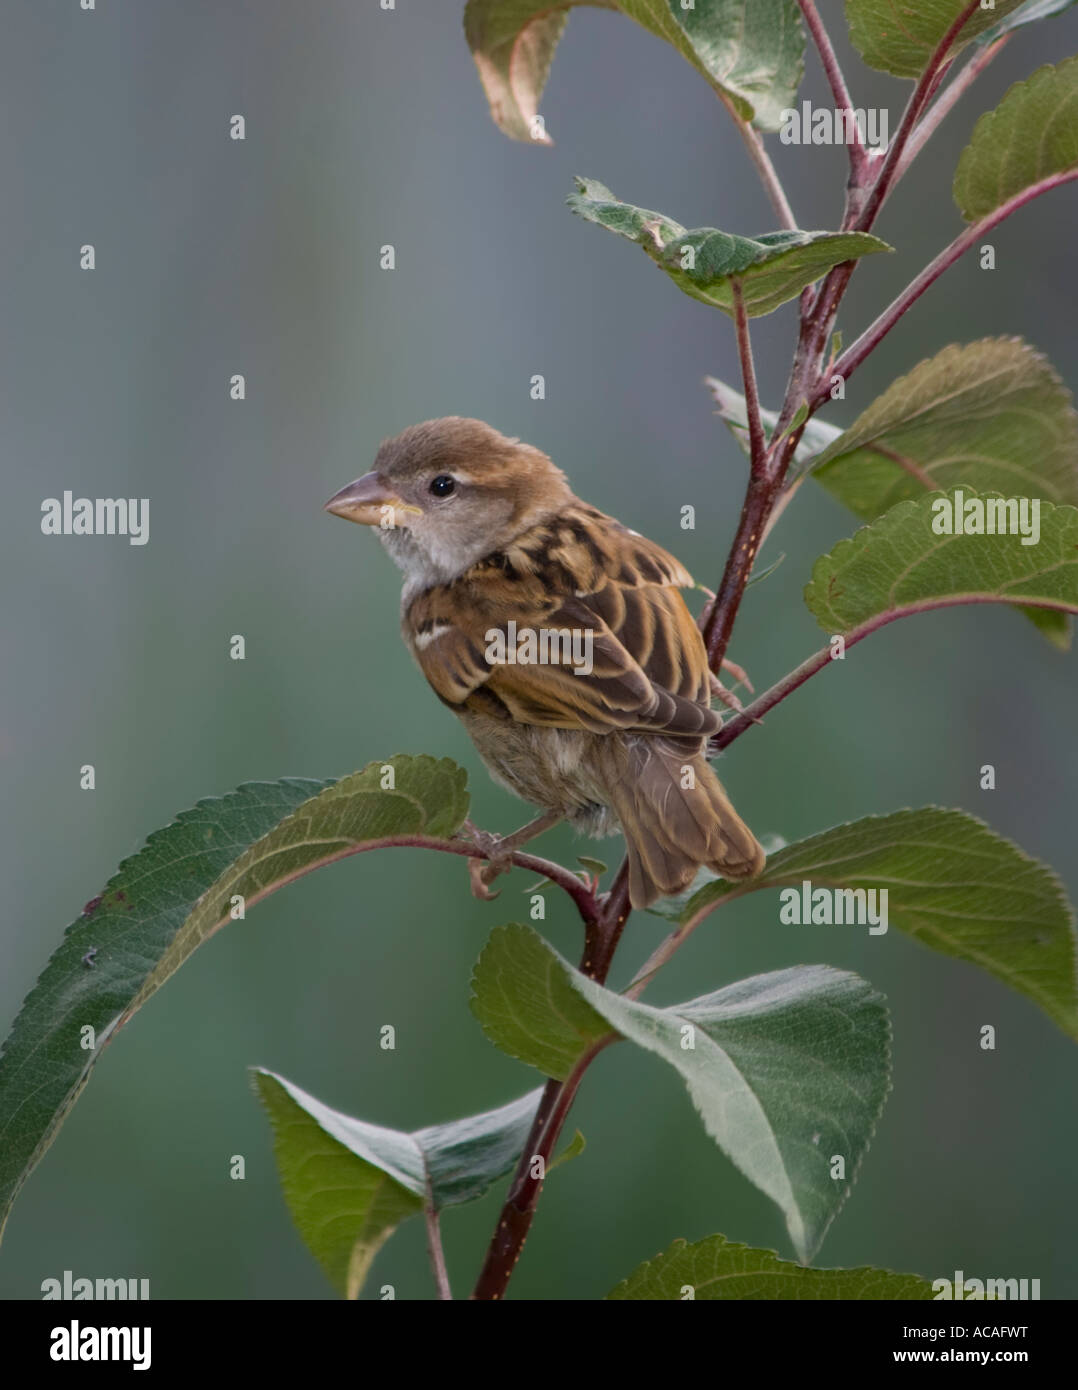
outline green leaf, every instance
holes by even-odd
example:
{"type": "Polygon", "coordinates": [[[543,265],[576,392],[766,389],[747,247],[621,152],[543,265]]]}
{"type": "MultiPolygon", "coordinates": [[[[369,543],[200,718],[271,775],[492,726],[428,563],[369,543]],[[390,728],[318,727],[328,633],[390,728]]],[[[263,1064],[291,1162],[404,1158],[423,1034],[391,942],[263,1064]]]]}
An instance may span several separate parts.
{"type": "Polygon", "coordinates": [[[551,5],[548,0],[468,0],[464,15],[465,33],[496,124],[506,135],[523,140],[534,138],[532,123],[569,10],[580,3],[622,12],[674,47],[745,119],[766,130],[778,130],[784,109],[793,104],[803,71],[804,36],[795,0],[696,0],[692,8],[684,8],[678,0],[565,0],[551,5]]]}
{"type": "Polygon", "coordinates": [[[902,501],[925,496],[926,489],[969,485],[979,490],[998,489],[1012,496],[1038,497],[1056,503],[1078,504],[1078,419],[1069,392],[1045,358],[1019,338],[996,338],[947,347],[897,380],[824,449],[813,470],[817,481],[862,519],[871,521],[902,501]]]}
{"type": "Polygon", "coordinates": [[[428,1202],[434,1210],[480,1198],[497,1180],[514,1167],[523,1148],[542,1093],[540,1088],[505,1106],[460,1120],[407,1133],[370,1124],[328,1107],[286,1079],[264,1068],[251,1068],[255,1086],[269,1114],[274,1133],[274,1147],[285,1200],[303,1240],[342,1297],[357,1298],[376,1253],[403,1220],[421,1213],[428,1202]]]}
{"type": "Polygon", "coordinates": [[[690,1244],[682,1239],[675,1240],[668,1249],[638,1267],[608,1295],[608,1299],[627,1300],[925,1300],[935,1298],[932,1284],[919,1276],[898,1274],[879,1268],[829,1269],[808,1268],[779,1258],[774,1252],[731,1242],[720,1234],[690,1244]]]}
{"type": "Polygon", "coordinates": [[[1030,536],[968,533],[974,520],[969,509],[982,513],[982,526],[999,525],[991,509],[1005,509],[1008,501],[996,493],[976,494],[970,488],[928,493],[917,501],[903,502],[817,560],[804,596],[808,606],[827,633],[842,633],[855,640],[898,618],[938,608],[971,603],[1002,603],[1073,614],[1078,611],[1078,510],[1069,506],[1057,506],[1039,499],[1011,499],[1012,508],[1027,507],[1029,526],[1039,516],[1039,539],[1032,545],[1023,544],[1030,536]],[[965,533],[948,535],[937,529],[949,521],[946,509],[963,521],[965,533]]]}
{"type": "MultiPolygon", "coordinates": [[[[712,394],[721,416],[748,457],[750,453],[746,403],[743,395],[716,378],[706,376],[705,383],[712,394]]],[[[794,463],[804,464],[829,447],[843,432],[841,428],[828,424],[817,417],[807,423],[794,455],[794,463]]],[[[771,438],[778,419],[778,412],[761,409],[761,418],[767,438],[771,438]]]]}
{"type": "MultiPolygon", "coordinates": [[[[968,0],[846,0],[846,12],[851,41],[868,66],[900,77],[917,78],[926,67],[931,57],[968,5],[968,0]]],[[[949,49],[951,56],[1020,7],[1024,0],[996,0],[991,9],[976,8],[949,49]]]]}
{"type": "MultiPolygon", "coordinates": [[[[1011,495],[1032,496],[1059,502],[1078,503],[1078,421],[1070,395],[1045,358],[1017,338],[984,340],[962,347],[952,345],[899,379],[843,434],[824,451],[813,473],[819,483],[863,519],[874,519],[902,500],[922,496],[930,488],[969,483],[980,489],[1001,488],[1011,495]]],[[[1072,621],[1067,614],[1042,608],[1023,608],[1022,612],[1059,648],[1068,649],[1072,621]]]]}
{"type": "Polygon", "coordinates": [[[581,1131],[577,1128],[571,1141],[563,1150],[547,1167],[547,1175],[557,1167],[578,1157],[584,1152],[587,1146],[585,1138],[581,1131]]]}
{"type": "Polygon", "coordinates": [[[749,979],[681,1005],[659,1010],[611,992],[572,968],[530,928],[513,924],[495,931],[475,970],[473,1008],[491,1042],[549,1075],[567,1076],[576,1061],[610,1030],[663,1058],[681,1074],[707,1131],[738,1169],[780,1206],[799,1257],[809,1259],[845,1199],[875,1127],[889,1086],[889,1023],[882,997],[857,976],[820,966],[789,969],[749,979]],[[833,1179],[831,1164],[837,1154],[845,1160],[845,1177],[833,1179]]]}
{"type": "Polygon", "coordinates": [[[688,296],[734,315],[733,283],[740,284],[748,317],[765,315],[796,296],[835,265],[868,254],[893,249],[877,238],[864,233],[781,231],[750,238],[732,235],[710,228],[687,230],[662,214],[620,202],[601,182],[577,177],[577,192],[566,198],[570,208],[580,216],[639,244],[688,296]]]}
{"type": "Polygon", "coordinates": [[[494,929],[476,964],[472,978],[471,1009],[489,1040],[504,1053],[537,1068],[545,1076],[565,1081],[582,1055],[594,1044],[611,1033],[609,1023],[574,990],[571,970],[530,927],[511,924],[494,929]]]}
{"type": "Polygon", "coordinates": [[[807,402],[803,400],[797,408],[789,424],[782,437],[784,438],[795,431],[807,421],[809,413],[809,407],[807,402]]]}
{"type": "MultiPolygon", "coordinates": [[[[1000,338],[950,346],[897,380],[843,433],[824,450],[813,469],[815,479],[863,520],[873,520],[901,501],[924,496],[929,489],[968,484],[979,490],[999,489],[1007,495],[1037,497],[1059,503],[1078,504],[1078,420],[1070,395],[1046,359],[1018,338],[1000,338]]],[[[1025,612],[1057,645],[1068,646],[1071,621],[1065,614],[1029,608],[1025,612]]]]}
{"type": "Polygon", "coordinates": [[[986,31],[977,40],[977,47],[987,47],[1009,32],[1034,22],[1060,14],[1074,5],[1077,0],[1025,0],[1016,10],[986,31]]]}
{"type": "Polygon", "coordinates": [[[961,215],[969,222],[979,221],[1021,194],[1037,186],[1043,188],[1078,177],[1078,56],[1055,66],[1040,67],[1029,79],[1012,85],[996,109],[981,116],[958,163],[952,190],[961,215]]]}
{"type": "Polygon", "coordinates": [[[887,922],[937,952],[976,964],[1037,1004],[1069,1035],[1078,1040],[1078,1001],[1074,914],[1055,872],[962,811],[928,807],[843,824],[770,854],[763,875],[747,884],[732,885],[718,878],[705,883],[681,906],[676,920],[683,924],[699,918],[727,899],[763,889],[815,887],[887,891],[887,922]]]}
{"type": "Polygon", "coordinates": [[[294,779],[246,785],[222,798],[204,800],[150,837],[141,852],[128,859],[70,927],[23,1006],[0,1058],[0,1232],[17,1192],[56,1135],[102,1051],[135,1011],[206,938],[230,920],[233,896],[243,896],[247,908],[277,888],[326,863],[347,856],[387,836],[407,834],[445,837],[455,832],[467,814],[466,773],[448,760],[399,756],[334,782],[294,779]],[[392,767],[396,790],[383,790],[384,768],[392,767]],[[93,1029],[94,1047],[84,1050],[85,1029],[93,1029]]]}

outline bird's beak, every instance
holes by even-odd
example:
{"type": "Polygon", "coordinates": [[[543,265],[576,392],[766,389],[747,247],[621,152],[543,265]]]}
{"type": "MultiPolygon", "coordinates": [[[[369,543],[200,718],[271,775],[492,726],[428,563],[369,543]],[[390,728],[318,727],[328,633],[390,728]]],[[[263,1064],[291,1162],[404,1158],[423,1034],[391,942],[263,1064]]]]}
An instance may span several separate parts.
{"type": "Polygon", "coordinates": [[[325,511],[360,524],[386,526],[408,526],[410,515],[421,515],[421,509],[404,502],[385,482],[377,472],[371,471],[349,484],[333,496],[324,506],[325,511]]]}

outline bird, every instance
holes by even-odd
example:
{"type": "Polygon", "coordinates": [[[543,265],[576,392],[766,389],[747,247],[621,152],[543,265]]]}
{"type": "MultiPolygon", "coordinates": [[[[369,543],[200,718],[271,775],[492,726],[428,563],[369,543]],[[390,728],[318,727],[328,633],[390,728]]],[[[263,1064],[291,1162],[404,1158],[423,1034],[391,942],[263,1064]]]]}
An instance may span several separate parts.
{"type": "Polygon", "coordinates": [[[486,886],[520,845],[563,819],[585,835],[605,837],[622,831],[627,845],[629,904],[638,909],[687,889],[703,866],[731,881],[755,877],[765,865],[764,850],[734,809],[706,757],[707,741],[722,725],[722,715],[710,706],[714,684],[702,635],[680,591],[694,584],[685,566],[660,546],[574,495],[566,475],[547,454],[476,419],[450,416],[413,425],[379,445],[373,469],[338,491],[324,506],[331,514],[372,527],[403,574],[400,621],[404,640],[437,697],[459,717],[493,779],[541,812],[520,831],[493,843],[481,882],[486,886]]]}

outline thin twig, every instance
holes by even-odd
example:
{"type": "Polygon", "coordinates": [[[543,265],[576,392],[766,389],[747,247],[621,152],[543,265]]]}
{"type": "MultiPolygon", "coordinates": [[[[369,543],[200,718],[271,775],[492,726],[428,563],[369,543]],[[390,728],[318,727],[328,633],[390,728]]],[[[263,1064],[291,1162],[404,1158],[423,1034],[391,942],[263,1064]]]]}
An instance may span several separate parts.
{"type": "MultiPolygon", "coordinates": [[[[829,36],[813,0],[798,0],[805,24],[815,44],[838,110],[851,113],[854,109],[846,82],[829,36]]],[[[865,159],[864,145],[860,130],[853,120],[853,139],[848,142],[851,169],[856,177],[865,159]]]]}
{"type": "Polygon", "coordinates": [[[747,422],[750,446],[750,458],[753,469],[763,466],[767,445],[760,412],[760,405],[747,315],[741,281],[735,275],[730,281],[733,302],[737,345],[745,394],[747,422]]]}
{"type": "Polygon", "coordinates": [[[717,94],[734,122],[759,175],[765,190],[781,225],[788,230],[796,230],[798,225],[789,201],[759,132],[741,116],[731,98],[723,91],[716,89],[717,94]]]}
{"type": "Polygon", "coordinates": [[[1007,33],[975,54],[928,108],[917,123],[909,138],[904,152],[895,169],[895,182],[902,178],[915,158],[960,98],[1013,37],[1013,33],[1007,33]]]}
{"type": "Polygon", "coordinates": [[[940,71],[961,31],[980,6],[980,0],[968,0],[966,5],[944,35],[918,80],[906,106],[898,131],[888,150],[876,179],[866,199],[857,224],[858,230],[868,231],[874,223],[884,201],[898,180],[898,172],[907,144],[940,76],[940,71]]]}
{"type": "MultiPolygon", "coordinates": [[[[1075,606],[1062,599],[1031,597],[1003,598],[993,594],[974,594],[965,593],[922,600],[874,616],[843,635],[845,652],[881,628],[906,617],[952,607],[989,604],[1022,606],[1069,613],[1075,612],[1075,606]]],[[[835,659],[829,644],[813,654],[725,724],[709,743],[709,755],[722,751],[754,725],[762,722],[762,717],[835,659]]]]}
{"type": "Polygon", "coordinates": [[[789,428],[811,377],[815,376],[814,309],[808,315],[802,314],[798,344],[783,404],[764,458],[751,460],[750,473],[738,526],[714,600],[705,608],[701,621],[710,670],[719,674],[754,561],[762,542],[764,529],[803,431],[804,422],[793,431],[789,428]]]}
{"type": "MultiPolygon", "coordinates": [[[[936,279],[985,234],[1020,208],[1037,197],[1078,177],[1078,169],[1051,175],[1021,191],[984,218],[968,227],[940,252],[839,358],[832,370],[846,380],[936,279]]],[[[828,393],[821,387],[810,402],[810,411],[819,408],[828,393]]]]}
{"type": "Polygon", "coordinates": [[[424,1205],[424,1211],[426,1223],[428,1251],[432,1270],[439,1300],[452,1301],[452,1295],[442,1245],[438,1212],[434,1206],[433,1201],[429,1195],[424,1205]]]}
{"type": "Polygon", "coordinates": [[[664,966],[681,947],[703,919],[721,904],[756,891],[757,885],[751,881],[741,886],[733,887],[720,897],[711,900],[684,923],[678,926],[656,949],[636,974],[630,984],[623,992],[624,996],[636,1000],[657,972],[664,966]]]}
{"type": "MultiPolygon", "coordinates": [[[[387,848],[419,848],[471,858],[490,859],[489,853],[469,841],[410,834],[384,837],[350,844],[271,882],[269,886],[246,899],[249,907],[277,889],[301,878],[315,869],[361,853],[387,848]]],[[[586,926],[599,918],[601,909],[599,900],[579,876],[564,866],[526,852],[515,851],[508,858],[513,865],[549,879],[564,890],[574,902],[586,926]]],[[[223,926],[230,918],[226,915],[215,927],[223,926]]]]}

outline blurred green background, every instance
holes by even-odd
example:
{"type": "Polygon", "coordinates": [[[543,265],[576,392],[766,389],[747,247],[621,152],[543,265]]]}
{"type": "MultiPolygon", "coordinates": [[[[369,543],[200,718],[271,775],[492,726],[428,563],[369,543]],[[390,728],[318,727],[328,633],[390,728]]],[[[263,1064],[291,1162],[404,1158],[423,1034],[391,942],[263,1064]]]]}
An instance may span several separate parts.
{"type": "MultiPolygon", "coordinates": [[[[88,14],[68,0],[4,0],[0,140],[5,232],[0,272],[4,485],[0,538],[5,644],[0,731],[4,825],[0,1013],[4,1031],[67,924],[146,834],[197,800],[253,779],[339,775],[400,750],[450,756],[469,767],[478,823],[507,831],[528,813],[490,783],[458,724],[429,692],[398,639],[398,577],[373,537],[323,514],[322,501],[368,466],[382,437],[446,412],[479,416],[550,451],[585,497],[676,551],[703,583],[716,583],[739,507],[745,465],[700,383],[705,372],[738,379],[730,321],[681,295],[637,250],[570,216],[562,203],[578,172],[683,222],[752,234],[775,226],[737,136],[706,84],[669,48],[615,14],[574,12],[542,103],[554,149],[510,143],[492,125],[461,30],[461,3],[359,0],[109,0],[88,14]],[[39,504],[63,492],[150,497],[150,542],[41,536],[39,504]],[[96,244],[96,272],[77,269],[81,243],[96,244]],[[247,375],[247,401],[229,401],[233,372],[247,375]],[[232,113],[246,115],[246,142],[227,138],[232,113]],[[78,769],[94,763],[98,789],[80,791],[78,769]],[[228,659],[231,634],[246,636],[246,661],[228,659]],[[396,246],[397,270],[378,269],[382,244],[396,246]],[[546,400],[529,399],[532,374],[546,376],[546,400]],[[698,529],[678,527],[691,502],[698,529]]],[[[124,1031],[16,1205],[0,1257],[0,1295],[35,1298],[49,1275],[148,1276],[154,1298],[327,1298],[332,1292],[295,1233],[277,1187],[268,1130],[244,1068],[268,1065],[330,1104],[386,1125],[412,1128],[500,1104],[534,1086],[536,1076],[489,1046],[467,1008],[469,971],[492,926],[526,914],[528,879],[517,873],[492,905],[473,902],[459,861],[401,851],[347,861],[285,890],[212,939],[124,1031]],[[247,1181],[229,1180],[230,1155],[246,1155],[247,1181]],[[377,1045],[384,1023],[397,1028],[395,1053],[377,1045]]],[[[669,1003],[763,970],[816,961],[858,970],[889,996],[895,1027],[895,1087],[853,1193],[817,1261],[924,1273],[1040,1277],[1044,1297],[1075,1297],[1075,1050],[1039,1011],[986,975],[889,933],[779,925],[776,896],[761,893],[709,920],[648,996],[669,1003]],[[997,1051],[979,1050],[981,1024],[996,1025],[997,1051]]],[[[733,747],[720,770],[754,830],[794,839],[848,818],[930,803],[966,808],[1056,867],[1076,893],[1074,658],[1057,655],[1018,615],[986,608],[937,614],[886,630],[823,673],[733,747]],[[996,765],[997,791],[979,790],[981,764],[996,765]]],[[[521,1298],[595,1298],[675,1237],[715,1233],[791,1253],[778,1213],[704,1137],[679,1079],[656,1059],[622,1046],[599,1058],[571,1116],[589,1140],[585,1156],[553,1175],[511,1291],[521,1298]]],[[[951,270],[860,373],[829,418],[849,422],[890,380],[948,342],[1021,333],[1078,382],[1073,296],[1074,187],[1028,209],[993,233],[998,270],[984,273],[972,256],[951,270]]],[[[928,147],[878,227],[899,254],[872,258],[856,275],[841,322],[850,339],[959,228],[949,177],[973,122],[1017,78],[1078,48],[1078,21],[1072,14],[1020,34],[928,147]]],[[[813,558],[856,528],[852,516],[806,486],[763,554],[786,561],[747,598],[731,652],[762,689],[822,643],[800,597],[813,558]]],[[[769,141],[803,227],[835,227],[841,210],[844,152],[769,141]]],[[[497,1214],[500,1192],[444,1221],[454,1289],[467,1291],[497,1214]]],[[[378,1257],[367,1295],[392,1282],[401,1298],[431,1297],[421,1225],[412,1223],[378,1257]]],[[[792,348],[790,307],[753,324],[762,393],[777,404],[792,348]]],[[[840,40],[856,100],[889,106],[893,131],[909,86],[868,73],[840,40]]],[[[623,984],[663,931],[657,918],[633,918],[613,980],[623,984]]],[[[579,951],[575,914],[554,898],[545,931],[565,955],[579,951]]],[[[597,852],[558,830],[544,853],[597,852]]],[[[804,96],[831,105],[811,56],[804,96]]],[[[839,35],[841,6],[824,0],[822,13],[839,35]]]]}

